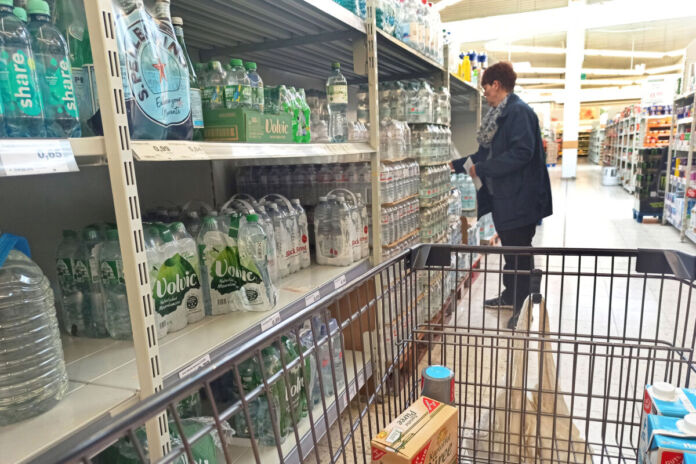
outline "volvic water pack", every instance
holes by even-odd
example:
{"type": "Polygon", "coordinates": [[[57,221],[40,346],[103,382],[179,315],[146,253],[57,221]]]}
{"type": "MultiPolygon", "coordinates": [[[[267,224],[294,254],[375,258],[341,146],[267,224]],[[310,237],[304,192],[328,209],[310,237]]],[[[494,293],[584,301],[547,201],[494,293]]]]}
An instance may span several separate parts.
{"type": "Polygon", "coordinates": [[[112,0],[117,13],[116,24],[124,92],[128,113],[131,137],[135,139],[170,139],[191,140],[193,136],[188,69],[183,52],[175,36],[169,13],[169,0],[158,0],[152,13],[144,7],[142,0],[112,0]]]}

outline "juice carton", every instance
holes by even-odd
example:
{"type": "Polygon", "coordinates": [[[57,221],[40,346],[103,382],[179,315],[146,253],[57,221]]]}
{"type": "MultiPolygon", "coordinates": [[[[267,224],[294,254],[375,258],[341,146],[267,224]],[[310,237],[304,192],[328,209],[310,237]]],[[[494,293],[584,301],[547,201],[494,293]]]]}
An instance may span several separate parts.
{"type": "Polygon", "coordinates": [[[444,404],[424,396],[420,397],[371,441],[372,464],[410,464],[415,462],[421,464],[450,464],[456,462],[458,458],[458,451],[457,408],[444,404]]]}
{"type": "Polygon", "coordinates": [[[672,417],[680,419],[690,413],[696,412],[696,390],[691,390],[675,387],[667,382],[658,382],[653,385],[646,385],[644,395],[643,407],[641,425],[641,431],[645,429],[648,415],[655,415],[672,417]]]}
{"type": "Polygon", "coordinates": [[[638,458],[638,464],[683,464],[687,458],[692,459],[696,453],[696,413],[691,413],[682,419],[673,417],[651,415],[647,416],[645,429],[641,430],[638,458]]]}

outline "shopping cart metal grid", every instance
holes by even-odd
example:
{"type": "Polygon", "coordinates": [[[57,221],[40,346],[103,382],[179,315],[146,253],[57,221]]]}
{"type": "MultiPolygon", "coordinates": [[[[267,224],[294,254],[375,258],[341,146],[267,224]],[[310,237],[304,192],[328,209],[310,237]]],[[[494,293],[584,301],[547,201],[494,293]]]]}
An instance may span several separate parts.
{"type": "Polygon", "coordinates": [[[562,462],[636,462],[645,385],[663,380],[682,387],[696,387],[694,372],[696,257],[664,250],[621,250],[477,247],[421,244],[376,267],[338,291],[309,306],[188,377],[113,418],[100,432],[58,446],[37,457],[36,462],[113,462],[118,459],[147,462],[149,458],[142,424],[166,409],[170,423],[158,424],[172,439],[161,462],[199,462],[206,443],[217,441],[213,460],[232,463],[311,462],[371,463],[370,440],[419,396],[421,368],[432,363],[448,366],[455,371],[455,404],[459,414],[459,463],[562,462]],[[484,307],[484,300],[499,295],[503,280],[511,277],[517,290],[530,282],[528,305],[514,331],[506,328],[513,311],[484,307]],[[505,269],[503,254],[515,263],[533,262],[535,270],[505,269]]]}

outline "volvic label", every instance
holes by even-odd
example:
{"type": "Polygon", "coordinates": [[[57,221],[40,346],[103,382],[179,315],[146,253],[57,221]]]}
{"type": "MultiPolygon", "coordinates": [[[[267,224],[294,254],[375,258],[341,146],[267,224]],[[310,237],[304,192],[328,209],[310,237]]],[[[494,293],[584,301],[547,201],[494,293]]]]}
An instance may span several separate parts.
{"type": "Polygon", "coordinates": [[[239,259],[236,250],[230,247],[226,247],[213,257],[212,263],[209,270],[211,279],[211,288],[220,294],[225,295],[240,289],[243,283],[239,277],[238,267],[239,259]]]}
{"type": "Polygon", "coordinates": [[[197,275],[192,265],[185,259],[178,253],[166,260],[158,271],[157,276],[152,288],[156,311],[163,316],[171,313],[177,309],[190,289],[200,289],[200,283],[197,275]]]}
{"type": "Polygon", "coordinates": [[[118,285],[124,283],[124,279],[122,267],[122,262],[117,260],[108,260],[106,261],[102,261],[100,267],[102,283],[105,285],[118,285]]]}
{"type": "Polygon", "coordinates": [[[138,8],[126,18],[128,29],[126,53],[128,79],[135,102],[145,115],[154,122],[161,125],[173,125],[182,123],[189,117],[191,110],[189,96],[189,78],[184,69],[184,63],[180,55],[181,51],[175,38],[156,28],[145,28],[142,16],[143,9],[138,8]]]}
{"type": "Polygon", "coordinates": [[[274,121],[269,118],[265,122],[265,132],[268,134],[287,134],[290,128],[288,124],[280,120],[276,120],[274,121]]]}
{"type": "Polygon", "coordinates": [[[23,114],[29,116],[39,116],[42,112],[42,104],[36,78],[36,65],[34,61],[25,50],[15,47],[9,46],[0,51],[0,86],[5,106],[5,113],[11,115],[23,114]]]}
{"type": "Polygon", "coordinates": [[[85,261],[76,258],[73,262],[73,268],[72,266],[73,274],[73,278],[76,284],[82,284],[86,283],[90,281],[90,274],[89,267],[85,261]]]}
{"type": "Polygon", "coordinates": [[[327,90],[328,104],[348,104],[348,90],[347,85],[340,85],[332,85],[328,86],[327,90]]]}
{"type": "Polygon", "coordinates": [[[42,86],[42,95],[46,111],[47,117],[60,117],[63,115],[67,115],[73,118],[78,118],[78,110],[73,79],[69,60],[65,57],[58,57],[43,53],[38,53],[36,57],[38,75],[43,77],[42,86]]]}
{"type": "Polygon", "coordinates": [[[59,284],[62,289],[66,289],[71,287],[74,283],[73,276],[73,264],[71,258],[61,258],[56,260],[56,270],[59,284]]]}

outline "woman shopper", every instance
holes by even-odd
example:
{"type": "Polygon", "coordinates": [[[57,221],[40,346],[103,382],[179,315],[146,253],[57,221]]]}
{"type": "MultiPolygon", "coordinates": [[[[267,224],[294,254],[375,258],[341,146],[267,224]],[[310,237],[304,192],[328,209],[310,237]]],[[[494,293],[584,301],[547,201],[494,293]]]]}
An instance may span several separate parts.
{"type": "MultiPolygon", "coordinates": [[[[517,76],[509,62],[500,62],[491,66],[485,71],[481,82],[486,100],[491,107],[485,116],[477,133],[478,151],[469,157],[473,163],[468,172],[472,178],[480,177],[483,185],[477,194],[479,218],[491,211],[496,230],[503,246],[520,246],[531,247],[536,227],[540,220],[552,214],[551,190],[538,119],[534,111],[513,92],[517,76]]],[[[504,271],[513,271],[503,274],[503,290],[499,296],[485,301],[486,308],[513,309],[513,315],[508,322],[508,328],[514,329],[523,303],[529,293],[530,282],[529,271],[534,268],[533,255],[504,254],[504,271]]],[[[452,166],[457,173],[465,172],[466,157],[452,162],[452,166]]]]}

